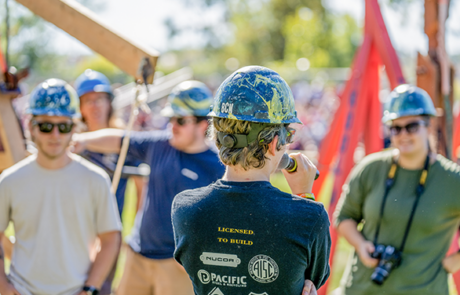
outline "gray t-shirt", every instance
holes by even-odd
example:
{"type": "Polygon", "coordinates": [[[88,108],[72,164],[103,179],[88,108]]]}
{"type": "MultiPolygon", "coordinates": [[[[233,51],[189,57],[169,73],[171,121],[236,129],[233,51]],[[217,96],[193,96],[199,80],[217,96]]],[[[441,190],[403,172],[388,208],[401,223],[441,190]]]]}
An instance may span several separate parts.
{"type": "Polygon", "coordinates": [[[14,248],[9,278],[22,295],[72,295],[81,290],[91,266],[90,253],[98,234],[120,230],[121,226],[115,198],[110,191],[110,180],[103,170],[80,157],[72,154],[72,162],[63,168],[56,170],[48,170],[38,165],[35,156],[31,156],[4,171],[0,176],[0,233],[6,229],[11,220],[14,225],[16,242],[14,248]]]}

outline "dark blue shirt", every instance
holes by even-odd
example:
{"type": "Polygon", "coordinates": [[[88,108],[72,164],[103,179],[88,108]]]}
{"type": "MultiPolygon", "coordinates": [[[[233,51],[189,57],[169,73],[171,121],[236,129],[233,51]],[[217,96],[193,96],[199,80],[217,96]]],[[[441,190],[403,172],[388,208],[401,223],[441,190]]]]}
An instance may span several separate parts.
{"type": "MultiPolygon", "coordinates": [[[[118,160],[118,154],[105,154],[97,153],[86,150],[80,155],[83,157],[98,166],[105,170],[109,176],[112,181],[114,173],[118,160]]],[[[123,177],[123,174],[121,178],[120,178],[116,193],[117,204],[120,216],[121,218],[122,214],[124,205],[124,197],[127,184],[128,180],[128,177],[123,177]]],[[[127,156],[125,162],[125,166],[139,166],[142,162],[132,157],[127,156]]]]}
{"type": "Polygon", "coordinates": [[[133,132],[131,136],[128,154],[150,165],[151,171],[147,194],[141,210],[137,215],[129,243],[132,249],[146,257],[154,259],[161,259],[172,258],[175,247],[171,219],[171,207],[174,196],[184,190],[202,187],[210,184],[223,176],[225,169],[224,165],[220,162],[216,151],[212,149],[196,154],[189,154],[173,148],[169,143],[170,133],[166,131],[149,131],[147,132],[133,132]]]}
{"type": "Polygon", "coordinates": [[[329,265],[330,241],[328,216],[322,204],[285,193],[275,188],[268,182],[261,181],[253,182],[230,182],[220,180],[207,187],[186,191],[177,195],[173,203],[172,214],[176,245],[175,259],[182,264],[193,282],[195,294],[202,295],[214,294],[237,295],[259,294],[282,295],[300,295],[306,278],[311,280],[317,288],[322,287],[329,275],[329,265]]]}

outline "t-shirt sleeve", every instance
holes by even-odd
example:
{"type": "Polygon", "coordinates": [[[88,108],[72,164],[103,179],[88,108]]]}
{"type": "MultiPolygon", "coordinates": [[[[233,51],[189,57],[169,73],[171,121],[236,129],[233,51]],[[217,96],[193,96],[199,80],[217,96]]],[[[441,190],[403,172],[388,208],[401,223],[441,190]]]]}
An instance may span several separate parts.
{"type": "Polygon", "coordinates": [[[334,213],[334,224],[336,227],[344,220],[348,219],[352,219],[359,223],[363,219],[362,208],[365,197],[365,191],[363,183],[363,172],[365,165],[359,164],[353,168],[348,177],[348,178],[343,187],[342,193],[337,205],[336,209],[334,213]]]}
{"type": "Polygon", "coordinates": [[[9,196],[7,190],[7,185],[4,179],[0,175],[0,232],[4,232],[8,226],[10,219],[10,203],[9,196]]]}
{"type": "Polygon", "coordinates": [[[96,210],[95,214],[96,228],[97,234],[113,231],[120,231],[122,227],[115,197],[111,192],[110,183],[108,176],[103,176],[100,181],[98,187],[99,185],[98,193],[96,197],[96,210]]]}
{"type": "MultiPolygon", "coordinates": [[[[137,159],[143,162],[147,162],[146,158],[149,150],[154,144],[158,142],[167,140],[168,136],[164,131],[142,131],[138,132],[132,132],[130,135],[129,147],[128,152],[129,156],[137,159]]],[[[123,135],[122,141],[123,143],[124,137],[123,135]]]]}
{"type": "Polygon", "coordinates": [[[330,224],[328,216],[326,212],[323,208],[320,216],[314,227],[314,230],[312,235],[313,241],[312,245],[310,249],[310,262],[308,267],[305,273],[305,279],[310,279],[318,290],[323,284],[324,285],[330,274],[329,260],[331,244],[331,240],[329,230],[330,224]]]}
{"type": "Polygon", "coordinates": [[[179,199],[182,197],[178,193],[173,200],[171,216],[173,228],[174,239],[175,245],[174,258],[178,263],[182,264],[181,258],[182,256],[184,241],[184,236],[183,227],[185,223],[181,222],[183,213],[183,207],[178,203],[180,203],[179,199]]]}

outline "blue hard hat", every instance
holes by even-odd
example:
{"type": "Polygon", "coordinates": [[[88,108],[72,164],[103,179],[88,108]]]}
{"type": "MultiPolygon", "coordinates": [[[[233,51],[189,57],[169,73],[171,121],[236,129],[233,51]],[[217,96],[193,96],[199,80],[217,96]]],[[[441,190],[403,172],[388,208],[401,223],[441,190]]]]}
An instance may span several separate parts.
{"type": "Polygon", "coordinates": [[[432,116],[436,116],[436,110],[428,93],[424,90],[415,86],[407,84],[402,84],[395,88],[390,95],[390,105],[387,111],[385,110],[382,120],[385,124],[393,120],[401,117],[423,115],[432,116]]]}
{"type": "Polygon", "coordinates": [[[98,92],[109,93],[111,100],[113,97],[113,95],[110,82],[107,77],[103,74],[99,72],[90,69],[86,69],[76,80],[74,85],[76,89],[79,98],[85,94],[92,92],[98,92]]]}
{"type": "Polygon", "coordinates": [[[168,97],[168,102],[164,109],[160,112],[164,117],[202,116],[207,116],[212,100],[212,93],[208,87],[204,83],[197,81],[186,81],[179,84],[173,89],[168,97]]]}
{"type": "Polygon", "coordinates": [[[76,92],[69,84],[62,80],[58,79],[49,79],[39,84],[35,89],[34,89],[29,98],[29,106],[26,112],[34,115],[65,116],[75,118],[80,117],[79,100],[76,92]]]}
{"type": "Polygon", "coordinates": [[[274,124],[287,123],[302,123],[297,117],[294,100],[290,87],[279,74],[272,70],[261,66],[247,66],[236,71],[227,78],[221,85],[218,90],[214,99],[212,110],[208,115],[212,117],[227,118],[245,121],[274,124]]]}

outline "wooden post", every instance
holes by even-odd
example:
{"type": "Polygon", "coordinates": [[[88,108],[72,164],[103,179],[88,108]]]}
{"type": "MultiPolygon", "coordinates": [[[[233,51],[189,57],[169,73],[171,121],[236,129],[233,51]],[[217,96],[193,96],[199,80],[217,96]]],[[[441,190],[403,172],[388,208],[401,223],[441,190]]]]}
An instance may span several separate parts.
{"type": "Polygon", "coordinates": [[[0,92],[0,172],[16,163],[26,157],[25,143],[22,130],[19,122],[16,116],[11,101],[20,93],[16,92],[0,92]]]}

